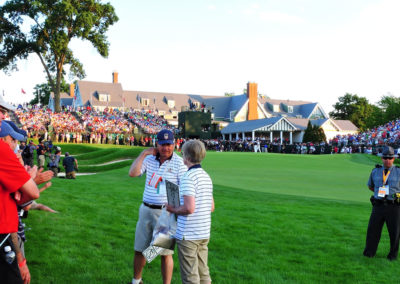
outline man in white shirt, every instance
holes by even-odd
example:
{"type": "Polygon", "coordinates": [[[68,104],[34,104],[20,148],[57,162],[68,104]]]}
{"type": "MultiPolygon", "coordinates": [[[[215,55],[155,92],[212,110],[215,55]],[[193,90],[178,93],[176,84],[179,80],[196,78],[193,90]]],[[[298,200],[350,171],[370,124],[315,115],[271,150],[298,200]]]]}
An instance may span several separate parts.
{"type": "MultiPolygon", "coordinates": [[[[134,177],[140,176],[146,172],[146,179],[145,188],[143,196],[143,203],[140,207],[139,212],[139,219],[137,223],[135,234],[134,277],[132,281],[133,284],[141,283],[142,271],[146,263],[146,260],[142,253],[150,244],[154,228],[161,213],[162,206],[167,203],[167,197],[165,187],[165,179],[179,185],[181,177],[186,173],[187,167],[185,166],[181,157],[174,153],[174,136],[172,132],[168,130],[161,130],[157,135],[157,147],[145,149],[135,160],[132,164],[129,171],[129,176],[134,177]]],[[[164,250],[161,254],[161,267],[163,283],[170,283],[172,278],[173,264],[172,251],[168,250],[164,250]]]]}

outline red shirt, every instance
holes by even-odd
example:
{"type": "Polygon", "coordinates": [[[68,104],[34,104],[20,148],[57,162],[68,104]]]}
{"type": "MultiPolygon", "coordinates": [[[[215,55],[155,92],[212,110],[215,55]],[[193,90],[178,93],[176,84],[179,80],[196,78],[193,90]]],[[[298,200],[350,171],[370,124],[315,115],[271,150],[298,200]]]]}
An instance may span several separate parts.
{"type": "Polygon", "coordinates": [[[4,141],[0,140],[0,234],[4,234],[8,233],[17,232],[18,228],[18,218],[17,207],[15,201],[10,194],[16,191],[24,185],[30,178],[30,176],[21,164],[15,154],[8,145],[4,141]]]}

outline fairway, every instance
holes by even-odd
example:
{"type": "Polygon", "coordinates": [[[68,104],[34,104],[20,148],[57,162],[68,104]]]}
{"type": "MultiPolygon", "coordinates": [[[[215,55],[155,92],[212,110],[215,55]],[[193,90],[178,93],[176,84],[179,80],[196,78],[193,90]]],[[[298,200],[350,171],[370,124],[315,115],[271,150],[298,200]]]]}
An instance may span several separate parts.
{"type": "MultiPolygon", "coordinates": [[[[398,261],[390,262],[385,259],[390,245],[385,228],[376,258],[370,259],[362,257],[367,225],[371,207],[368,200],[371,194],[366,185],[371,170],[379,158],[363,155],[286,155],[263,153],[231,153],[209,152],[202,165],[213,179],[216,210],[212,216],[212,227],[209,248],[209,264],[213,283],[369,283],[398,282],[398,261]]],[[[97,172],[89,176],[80,176],[75,180],[53,179],[53,186],[42,194],[38,201],[57,210],[59,214],[36,211],[31,212],[26,220],[27,234],[26,252],[33,283],[128,283],[132,278],[132,266],[134,233],[143,191],[144,178],[128,178],[129,165],[142,149],[136,147],[112,146],[61,145],[63,152],[68,151],[78,159],[81,172],[97,172]],[[106,162],[124,160],[110,164],[106,162]]],[[[160,260],[156,260],[145,267],[143,278],[145,283],[161,283],[160,260]]],[[[175,255],[173,283],[180,283],[179,266],[175,255]]]]}

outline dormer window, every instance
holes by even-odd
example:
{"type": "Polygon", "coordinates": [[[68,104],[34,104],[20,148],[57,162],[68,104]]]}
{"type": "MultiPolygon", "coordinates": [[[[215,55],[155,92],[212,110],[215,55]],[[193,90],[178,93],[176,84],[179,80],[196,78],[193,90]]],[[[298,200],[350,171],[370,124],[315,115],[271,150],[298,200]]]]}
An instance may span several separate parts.
{"type": "Polygon", "coordinates": [[[108,94],[103,94],[101,93],[97,96],[99,96],[99,101],[104,102],[110,102],[110,95],[108,94]]]}
{"type": "Polygon", "coordinates": [[[288,111],[286,112],[290,113],[293,113],[293,106],[288,106],[288,111]]]}
{"type": "Polygon", "coordinates": [[[268,102],[267,105],[268,109],[272,112],[279,112],[280,110],[279,105],[273,104],[272,104],[268,102]]]}
{"type": "Polygon", "coordinates": [[[173,100],[168,100],[168,104],[167,102],[169,108],[174,108],[175,106],[175,101],[173,100]]]}
{"type": "Polygon", "coordinates": [[[149,106],[150,102],[150,99],[146,98],[141,98],[141,105],[144,106],[149,106]]]}

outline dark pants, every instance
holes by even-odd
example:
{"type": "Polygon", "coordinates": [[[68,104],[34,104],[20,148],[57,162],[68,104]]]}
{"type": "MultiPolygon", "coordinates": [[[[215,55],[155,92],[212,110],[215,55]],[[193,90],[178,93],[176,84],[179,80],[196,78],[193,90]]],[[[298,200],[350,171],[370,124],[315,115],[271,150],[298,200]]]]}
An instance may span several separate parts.
{"type": "MultiPolygon", "coordinates": [[[[15,252],[14,246],[12,244],[11,239],[11,235],[0,248],[0,283],[14,283],[18,284],[19,283],[23,283],[23,281],[21,277],[16,256],[14,260],[10,265],[5,259],[5,256],[4,247],[9,246],[11,246],[12,250],[15,252]]],[[[0,243],[2,242],[6,235],[7,234],[0,234],[0,243]]]]}
{"type": "Polygon", "coordinates": [[[50,170],[53,171],[53,177],[57,177],[59,171],[58,167],[50,167],[50,170]]]}
{"type": "Polygon", "coordinates": [[[28,165],[32,167],[33,167],[33,157],[23,157],[24,165],[28,165]]]}
{"type": "Polygon", "coordinates": [[[395,204],[377,204],[373,206],[373,207],[368,226],[366,241],[366,246],[363,254],[368,257],[373,257],[376,253],[380,239],[382,230],[384,223],[386,223],[390,239],[390,251],[386,258],[393,259],[397,258],[399,248],[400,218],[400,206],[395,204]]]}

